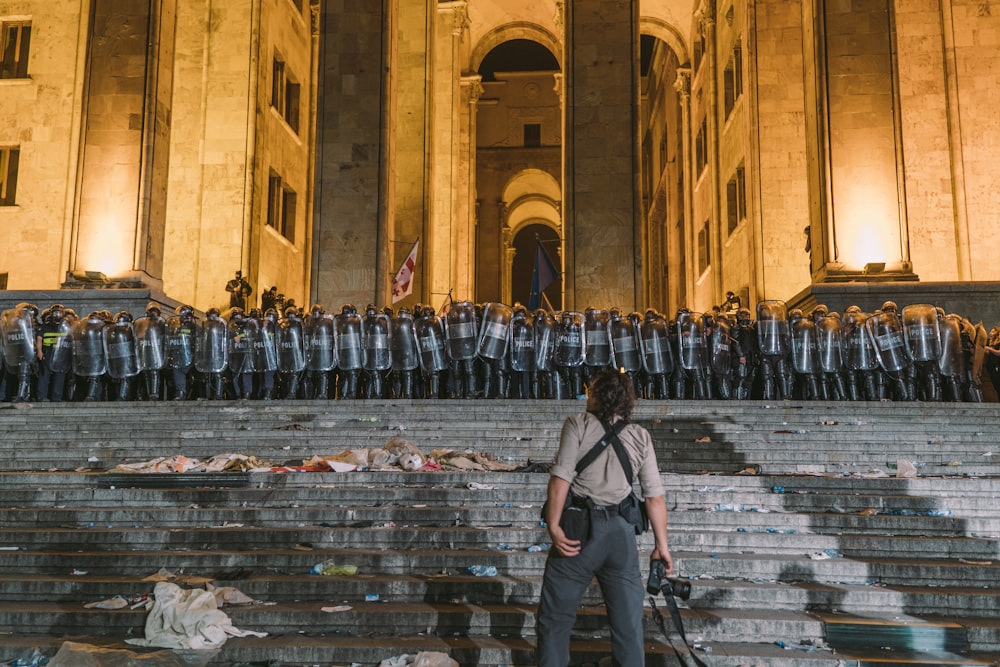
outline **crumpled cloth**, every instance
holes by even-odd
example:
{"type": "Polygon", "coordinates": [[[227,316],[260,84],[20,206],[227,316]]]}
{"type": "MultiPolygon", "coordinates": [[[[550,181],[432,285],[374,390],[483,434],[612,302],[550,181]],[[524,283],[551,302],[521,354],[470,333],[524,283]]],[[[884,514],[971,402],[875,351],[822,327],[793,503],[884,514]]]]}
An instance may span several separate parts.
{"type": "Polygon", "coordinates": [[[242,637],[247,636],[264,637],[268,634],[234,628],[227,614],[218,609],[215,596],[209,591],[198,589],[183,590],[177,585],[167,582],[158,582],[154,590],[155,602],[147,615],[144,639],[126,639],[127,643],[139,646],[184,649],[212,649],[221,647],[229,637],[242,637]]]}
{"type": "Polygon", "coordinates": [[[387,658],[381,661],[378,667],[459,667],[459,663],[444,653],[438,652],[420,652],[415,656],[411,654],[404,654],[387,658]]]}

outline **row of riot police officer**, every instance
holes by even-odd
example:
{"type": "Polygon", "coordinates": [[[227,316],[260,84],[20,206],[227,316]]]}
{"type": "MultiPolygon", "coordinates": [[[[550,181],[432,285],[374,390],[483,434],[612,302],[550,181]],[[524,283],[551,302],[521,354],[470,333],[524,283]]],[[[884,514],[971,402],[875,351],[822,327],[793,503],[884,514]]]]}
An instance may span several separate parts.
{"type": "Polygon", "coordinates": [[[762,386],[760,397],[767,399],[875,400],[982,401],[980,376],[987,340],[985,329],[956,314],[946,314],[943,309],[926,304],[911,304],[901,310],[890,300],[873,313],[865,313],[857,306],[849,306],[842,315],[818,304],[807,317],[800,309],[787,310],[782,301],[765,301],[757,304],[757,319],[755,324],[749,322],[749,310],[739,311],[737,331],[755,341],[759,358],[748,361],[745,375],[759,374],[762,386]]]}
{"type": "Polygon", "coordinates": [[[291,306],[285,312],[231,309],[227,322],[215,308],[198,321],[191,306],[181,306],[167,319],[154,302],[133,322],[129,312],[96,311],[81,320],[58,303],[42,313],[39,323],[35,306],[25,303],[0,314],[7,396],[16,400],[105,399],[270,398],[570,398],[582,395],[592,375],[611,367],[631,376],[640,396],[649,399],[816,399],[979,400],[977,358],[981,362],[986,333],[960,317],[919,303],[898,311],[891,301],[869,316],[853,305],[842,316],[819,305],[807,316],[777,300],[758,303],[755,322],[748,308],[739,308],[734,323],[724,313],[695,313],[683,308],[670,320],[654,310],[624,314],[619,309],[552,312],[493,302],[482,305],[455,301],[440,315],[427,306],[380,311],[369,304],[362,315],[349,303],[332,315],[317,303],[306,314],[291,306]]]}

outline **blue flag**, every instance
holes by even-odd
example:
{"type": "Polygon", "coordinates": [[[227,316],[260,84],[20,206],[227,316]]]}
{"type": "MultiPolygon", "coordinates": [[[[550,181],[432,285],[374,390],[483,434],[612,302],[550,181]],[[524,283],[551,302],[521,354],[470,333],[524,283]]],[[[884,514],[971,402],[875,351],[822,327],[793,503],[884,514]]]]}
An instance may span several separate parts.
{"type": "Polygon", "coordinates": [[[530,294],[528,308],[534,310],[541,306],[541,297],[544,290],[559,279],[559,274],[539,240],[536,244],[536,253],[530,294]]]}

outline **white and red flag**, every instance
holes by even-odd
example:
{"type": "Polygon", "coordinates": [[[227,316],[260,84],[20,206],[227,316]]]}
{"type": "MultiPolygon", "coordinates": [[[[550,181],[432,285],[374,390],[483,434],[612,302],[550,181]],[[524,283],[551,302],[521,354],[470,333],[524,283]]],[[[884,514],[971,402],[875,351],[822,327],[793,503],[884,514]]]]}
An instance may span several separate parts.
{"type": "Polygon", "coordinates": [[[394,304],[411,294],[413,290],[413,283],[415,271],[419,240],[419,238],[413,245],[408,255],[397,272],[392,282],[392,303],[394,304]]]}

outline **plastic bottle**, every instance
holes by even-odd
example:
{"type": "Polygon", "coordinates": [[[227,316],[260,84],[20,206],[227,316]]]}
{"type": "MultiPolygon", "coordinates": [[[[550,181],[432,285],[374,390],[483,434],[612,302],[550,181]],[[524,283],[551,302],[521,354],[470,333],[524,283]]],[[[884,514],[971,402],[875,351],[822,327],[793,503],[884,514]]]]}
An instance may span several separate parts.
{"type": "Polygon", "coordinates": [[[468,566],[468,572],[473,575],[479,577],[491,577],[497,575],[497,570],[495,566],[489,565],[477,565],[468,566]]]}

